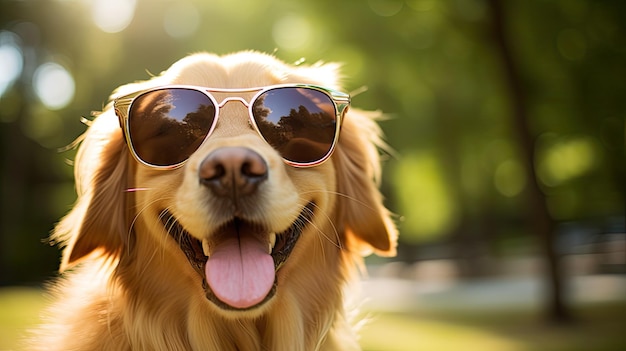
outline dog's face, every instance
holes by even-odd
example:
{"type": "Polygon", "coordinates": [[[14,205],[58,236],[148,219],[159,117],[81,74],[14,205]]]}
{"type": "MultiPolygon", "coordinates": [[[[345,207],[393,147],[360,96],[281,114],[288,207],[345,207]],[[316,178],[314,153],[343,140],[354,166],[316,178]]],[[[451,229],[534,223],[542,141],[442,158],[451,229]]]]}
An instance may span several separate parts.
{"type": "MultiPolygon", "coordinates": [[[[136,193],[136,206],[146,212],[142,215],[163,227],[184,253],[205,284],[207,298],[225,309],[249,309],[257,307],[270,300],[275,293],[277,283],[283,272],[297,262],[290,262],[289,258],[296,246],[311,247],[314,240],[327,240],[337,247],[342,246],[336,232],[325,233],[319,228],[327,228],[330,211],[334,208],[335,170],[331,161],[314,167],[296,168],[286,164],[278,151],[271,147],[251,125],[246,106],[238,101],[229,101],[220,109],[217,125],[211,134],[179,169],[165,171],[137,165],[134,187],[147,190],[136,193]]],[[[270,85],[279,83],[272,78],[260,76],[255,82],[270,85]]],[[[189,83],[188,70],[183,70],[175,83],[189,83]]],[[[214,86],[212,79],[193,83],[205,86],[214,86]]],[[[253,72],[265,73],[259,66],[253,72]]],[[[150,230],[160,236],[161,230],[150,230]]]]}
{"type": "MultiPolygon", "coordinates": [[[[302,281],[302,276],[316,267],[325,271],[343,254],[354,254],[364,248],[383,254],[393,254],[395,244],[395,230],[383,205],[375,183],[378,171],[376,145],[379,135],[370,115],[356,112],[347,113],[336,149],[328,160],[312,167],[295,167],[286,162],[281,154],[265,140],[251,122],[248,108],[239,99],[249,102],[253,93],[214,93],[216,100],[225,102],[220,108],[214,129],[179,167],[165,170],[147,166],[130,156],[129,141],[124,139],[112,111],[105,111],[90,128],[78,158],[87,159],[77,167],[77,177],[85,191],[74,211],[65,222],[76,221],[78,209],[83,208],[80,229],[64,230],[70,234],[64,260],[66,266],[98,248],[124,262],[124,254],[138,246],[159,248],[150,260],[164,259],[176,275],[189,276],[197,291],[225,313],[263,311],[285,289],[293,288],[291,281],[302,281]],[[112,205],[104,210],[103,202],[112,205]]],[[[250,52],[221,57],[205,54],[190,56],[178,62],[160,76],[146,82],[121,87],[114,97],[155,86],[178,84],[217,88],[239,89],[289,83],[312,84],[337,88],[335,65],[296,67],[283,64],[269,56],[250,52]]],[[[159,150],[158,140],[152,138],[150,147],[159,150]]],[[[147,254],[134,254],[134,261],[147,254]]],[[[178,146],[168,139],[173,150],[178,146]]]]}

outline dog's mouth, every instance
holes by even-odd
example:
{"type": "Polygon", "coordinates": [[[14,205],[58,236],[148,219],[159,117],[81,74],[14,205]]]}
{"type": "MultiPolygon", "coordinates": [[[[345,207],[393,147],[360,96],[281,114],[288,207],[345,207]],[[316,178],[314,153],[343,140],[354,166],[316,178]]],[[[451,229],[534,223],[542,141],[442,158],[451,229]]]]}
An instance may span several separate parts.
{"type": "Polygon", "coordinates": [[[280,233],[267,233],[262,225],[236,217],[220,227],[213,236],[213,241],[201,241],[190,235],[169,210],[162,211],[160,218],[166,230],[175,240],[186,256],[191,266],[202,278],[207,299],[226,310],[249,310],[263,305],[275,295],[277,287],[277,273],[292,252],[305,227],[312,220],[315,206],[311,201],[302,210],[297,218],[288,229],[280,233]]]}

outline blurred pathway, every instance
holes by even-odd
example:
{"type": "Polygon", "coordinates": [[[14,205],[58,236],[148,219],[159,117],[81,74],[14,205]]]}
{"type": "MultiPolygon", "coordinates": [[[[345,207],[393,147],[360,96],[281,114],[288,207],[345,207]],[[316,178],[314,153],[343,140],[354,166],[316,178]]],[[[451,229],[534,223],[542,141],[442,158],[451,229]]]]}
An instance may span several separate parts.
{"type": "MultiPolygon", "coordinates": [[[[417,310],[426,311],[460,311],[509,309],[514,308],[526,309],[542,306],[544,286],[539,278],[532,277],[494,278],[459,281],[450,280],[446,281],[423,281],[376,277],[372,277],[363,281],[361,287],[361,295],[365,300],[363,307],[367,309],[392,312],[417,310]]],[[[626,275],[588,275],[571,277],[567,282],[567,298],[574,304],[626,301],[626,275]]]]}

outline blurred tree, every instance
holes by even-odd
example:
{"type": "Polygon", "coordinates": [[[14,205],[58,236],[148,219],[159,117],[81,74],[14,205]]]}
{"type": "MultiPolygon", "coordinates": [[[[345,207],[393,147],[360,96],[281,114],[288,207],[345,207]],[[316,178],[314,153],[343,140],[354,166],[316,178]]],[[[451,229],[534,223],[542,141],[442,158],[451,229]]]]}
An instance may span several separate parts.
{"type": "Polygon", "coordinates": [[[507,21],[507,15],[500,0],[489,0],[491,23],[491,29],[495,47],[501,59],[504,72],[503,79],[507,82],[511,103],[512,133],[519,144],[526,179],[530,180],[527,195],[528,199],[525,211],[531,224],[529,230],[539,237],[547,267],[546,272],[549,289],[549,293],[547,310],[552,321],[559,322],[568,322],[571,318],[570,313],[564,302],[563,291],[563,280],[559,263],[559,258],[556,252],[555,227],[554,222],[549,212],[544,194],[539,183],[536,170],[536,146],[530,124],[526,91],[521,79],[514,53],[508,40],[508,31],[505,25],[507,21]]]}

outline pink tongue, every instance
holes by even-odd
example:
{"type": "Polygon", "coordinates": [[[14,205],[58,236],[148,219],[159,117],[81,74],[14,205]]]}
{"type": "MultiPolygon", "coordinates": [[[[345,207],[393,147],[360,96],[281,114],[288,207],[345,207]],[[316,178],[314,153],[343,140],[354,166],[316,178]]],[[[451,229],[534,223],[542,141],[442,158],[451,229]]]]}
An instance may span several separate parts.
{"type": "Polygon", "coordinates": [[[241,309],[251,307],[263,301],[273,286],[275,275],[273,258],[267,252],[268,247],[256,239],[249,237],[230,239],[218,245],[207,262],[205,271],[207,281],[215,295],[223,302],[233,307],[241,309]]]}

